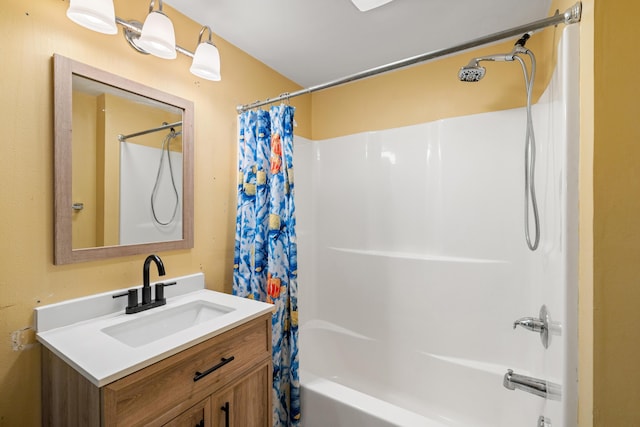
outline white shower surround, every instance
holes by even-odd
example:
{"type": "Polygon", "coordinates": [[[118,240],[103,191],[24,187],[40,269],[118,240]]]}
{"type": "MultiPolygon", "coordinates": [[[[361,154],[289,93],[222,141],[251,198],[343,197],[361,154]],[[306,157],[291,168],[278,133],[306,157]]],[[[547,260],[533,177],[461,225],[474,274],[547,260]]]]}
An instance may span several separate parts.
{"type": "Polygon", "coordinates": [[[577,425],[577,362],[578,74],[578,26],[569,26],[564,29],[557,66],[551,83],[533,110],[537,145],[536,181],[542,228],[539,250],[529,252],[523,232],[525,112],[523,108],[453,118],[408,127],[359,134],[313,142],[296,137],[295,156],[299,260],[300,357],[304,427],[379,426],[532,427],[541,414],[550,419],[554,427],[577,425]],[[507,369],[562,384],[563,398],[559,402],[504,388],[502,382],[507,369]],[[518,317],[537,316],[542,303],[547,306],[554,321],[562,324],[562,335],[552,337],[551,346],[545,350],[537,333],[511,327],[518,317]]]}

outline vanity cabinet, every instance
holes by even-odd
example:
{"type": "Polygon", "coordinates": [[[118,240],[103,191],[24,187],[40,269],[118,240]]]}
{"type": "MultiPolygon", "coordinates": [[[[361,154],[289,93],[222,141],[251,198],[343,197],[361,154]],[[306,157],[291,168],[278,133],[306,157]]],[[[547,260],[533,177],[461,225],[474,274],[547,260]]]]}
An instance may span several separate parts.
{"type": "Polygon", "coordinates": [[[101,387],[96,386],[49,350],[43,347],[43,426],[135,426],[139,425],[160,426],[271,427],[271,392],[272,372],[271,349],[271,314],[268,313],[101,387]]]}

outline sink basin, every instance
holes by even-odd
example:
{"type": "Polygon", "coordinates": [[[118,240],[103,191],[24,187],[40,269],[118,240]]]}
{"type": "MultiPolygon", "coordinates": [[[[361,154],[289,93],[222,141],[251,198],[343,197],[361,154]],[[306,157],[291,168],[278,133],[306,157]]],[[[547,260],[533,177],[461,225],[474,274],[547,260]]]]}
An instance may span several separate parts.
{"type": "Polygon", "coordinates": [[[139,347],[199,324],[232,312],[234,308],[199,300],[172,308],[165,309],[111,326],[101,329],[103,333],[131,347],[139,347]]]}

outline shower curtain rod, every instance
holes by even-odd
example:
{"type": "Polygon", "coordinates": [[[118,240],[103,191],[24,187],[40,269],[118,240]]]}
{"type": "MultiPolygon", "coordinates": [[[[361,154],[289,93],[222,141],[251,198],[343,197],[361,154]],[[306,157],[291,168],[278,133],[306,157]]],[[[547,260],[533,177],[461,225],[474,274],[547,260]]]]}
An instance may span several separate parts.
{"type": "Polygon", "coordinates": [[[498,32],[454,46],[415,56],[373,68],[325,83],[299,90],[295,92],[282,94],[275,98],[267,98],[266,100],[244,105],[238,105],[236,109],[238,114],[248,110],[254,108],[333,87],[412,65],[479,46],[517,36],[533,31],[560,24],[571,24],[579,22],[581,18],[582,2],[578,1],[561,15],[557,9],[553,16],[516,27],[498,32]]]}
{"type": "Polygon", "coordinates": [[[151,133],[175,127],[182,126],[182,121],[172,123],[168,124],[164,124],[161,126],[154,128],[134,133],[127,135],[121,135],[123,134],[118,135],[119,142],[122,142],[129,138],[131,138],[151,133]]]}

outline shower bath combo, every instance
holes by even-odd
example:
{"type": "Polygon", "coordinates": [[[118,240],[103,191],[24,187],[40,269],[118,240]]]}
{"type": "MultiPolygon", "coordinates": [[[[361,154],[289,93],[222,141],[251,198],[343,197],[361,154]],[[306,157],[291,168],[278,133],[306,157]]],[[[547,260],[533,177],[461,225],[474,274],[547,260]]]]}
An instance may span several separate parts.
{"type": "Polygon", "coordinates": [[[576,252],[577,194],[576,81],[576,30],[566,28],[557,68],[547,89],[532,109],[535,125],[538,142],[538,193],[542,226],[536,252],[522,242],[521,174],[522,142],[519,136],[526,114],[525,107],[444,119],[405,127],[307,142],[297,137],[295,167],[306,172],[296,179],[296,206],[298,227],[301,393],[305,426],[446,427],[480,427],[575,426],[576,407],[577,267],[576,252]]]}

